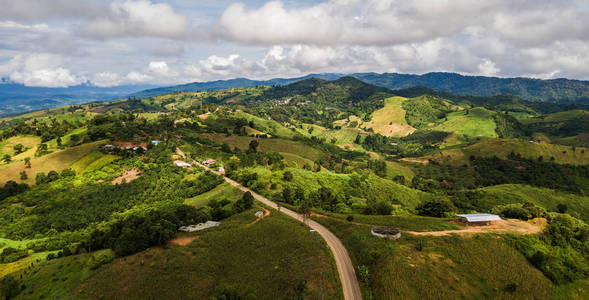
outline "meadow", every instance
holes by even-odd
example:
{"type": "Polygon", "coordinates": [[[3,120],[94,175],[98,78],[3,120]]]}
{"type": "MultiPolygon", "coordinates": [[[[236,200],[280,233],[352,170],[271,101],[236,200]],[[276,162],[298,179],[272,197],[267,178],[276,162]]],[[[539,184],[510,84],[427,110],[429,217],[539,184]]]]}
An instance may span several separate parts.
{"type": "MultiPolygon", "coordinates": [[[[343,241],[350,253],[360,280],[364,299],[481,299],[485,298],[504,299],[552,299],[556,292],[554,284],[539,271],[531,265],[523,255],[503,241],[499,235],[480,235],[470,238],[461,238],[457,236],[436,237],[404,235],[398,240],[381,239],[370,235],[370,227],[357,225],[346,221],[333,218],[313,218],[326,226],[343,241]]],[[[582,295],[573,293],[572,299],[582,299],[582,295]]]]}
{"type": "Polygon", "coordinates": [[[309,232],[306,226],[274,211],[268,216],[252,225],[247,225],[255,219],[253,209],[223,221],[221,226],[189,235],[198,236],[193,242],[185,246],[171,245],[161,248],[155,248],[130,256],[122,258],[103,268],[96,274],[75,288],[75,297],[81,299],[112,298],[139,299],[207,299],[212,296],[228,295],[232,293],[240,299],[291,299],[301,297],[305,299],[341,299],[341,291],[337,273],[326,245],[315,233],[309,232]]]}

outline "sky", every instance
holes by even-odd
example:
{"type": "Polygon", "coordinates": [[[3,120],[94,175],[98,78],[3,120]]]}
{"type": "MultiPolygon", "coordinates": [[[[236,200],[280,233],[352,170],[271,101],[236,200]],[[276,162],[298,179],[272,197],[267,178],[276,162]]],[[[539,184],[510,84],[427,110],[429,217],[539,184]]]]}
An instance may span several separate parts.
{"type": "Polygon", "coordinates": [[[492,0],[381,0],[283,1],[179,0],[173,1],[137,0],[0,0],[0,78],[30,86],[65,87],[88,82],[102,87],[135,84],[166,85],[242,77],[257,79],[299,76],[314,73],[394,72],[420,74],[438,71],[501,77],[567,78],[589,80],[589,0],[492,0]]]}

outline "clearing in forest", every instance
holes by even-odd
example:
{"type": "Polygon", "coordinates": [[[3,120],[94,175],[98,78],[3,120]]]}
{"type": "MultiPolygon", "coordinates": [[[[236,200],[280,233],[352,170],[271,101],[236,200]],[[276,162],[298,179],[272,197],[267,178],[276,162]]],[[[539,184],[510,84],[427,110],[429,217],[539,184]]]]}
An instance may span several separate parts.
{"type": "Polygon", "coordinates": [[[402,108],[403,104],[407,99],[403,97],[395,96],[384,100],[384,107],[373,112],[371,121],[364,124],[365,128],[372,128],[374,132],[385,136],[389,136],[401,137],[406,136],[414,132],[416,129],[408,124],[405,118],[406,111],[402,108]]]}

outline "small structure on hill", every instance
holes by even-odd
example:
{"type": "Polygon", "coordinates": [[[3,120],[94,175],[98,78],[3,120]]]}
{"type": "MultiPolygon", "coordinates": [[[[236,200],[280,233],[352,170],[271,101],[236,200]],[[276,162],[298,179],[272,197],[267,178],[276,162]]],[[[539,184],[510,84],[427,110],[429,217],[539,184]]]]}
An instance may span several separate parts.
{"type": "Polygon", "coordinates": [[[182,226],[178,229],[181,231],[188,232],[193,232],[202,230],[218,226],[222,223],[219,222],[213,221],[208,221],[204,223],[195,224],[197,225],[182,226]]]}
{"type": "Polygon", "coordinates": [[[191,167],[191,164],[185,162],[180,160],[175,160],[174,163],[174,165],[178,167],[187,168],[191,167]]]}
{"type": "Polygon", "coordinates": [[[257,211],[255,214],[255,215],[257,218],[261,218],[264,214],[264,211],[257,211]]]}
{"type": "Polygon", "coordinates": [[[150,142],[154,145],[157,145],[162,142],[158,140],[154,140],[150,142]]]}
{"type": "Polygon", "coordinates": [[[207,165],[211,165],[216,163],[217,162],[213,159],[208,159],[202,162],[204,163],[202,164],[207,165]]]}
{"type": "Polygon", "coordinates": [[[399,229],[390,227],[388,226],[376,226],[378,227],[373,227],[371,230],[371,234],[378,237],[382,238],[386,238],[395,240],[401,237],[401,233],[399,229]]]}
{"type": "Polygon", "coordinates": [[[490,225],[497,221],[501,220],[500,216],[493,214],[482,213],[478,214],[457,214],[457,216],[461,218],[467,225],[476,226],[485,226],[490,225]]]}
{"type": "Polygon", "coordinates": [[[224,167],[218,167],[218,170],[217,171],[222,174],[225,174],[225,170],[224,167]]]}

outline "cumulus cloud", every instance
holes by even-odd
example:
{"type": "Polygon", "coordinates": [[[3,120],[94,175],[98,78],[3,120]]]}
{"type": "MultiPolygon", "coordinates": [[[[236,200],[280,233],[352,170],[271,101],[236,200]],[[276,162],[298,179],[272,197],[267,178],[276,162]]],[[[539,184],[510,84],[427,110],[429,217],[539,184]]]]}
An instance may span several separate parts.
{"type": "Polygon", "coordinates": [[[189,25],[187,17],[176,12],[170,5],[162,3],[155,4],[145,0],[128,0],[124,1],[116,1],[111,3],[106,14],[98,17],[83,26],[80,31],[81,34],[98,38],[127,37],[143,37],[184,38],[189,35],[189,25]]]}
{"type": "Polygon", "coordinates": [[[85,81],[84,77],[73,74],[67,69],[60,66],[62,59],[58,56],[50,54],[27,55],[29,56],[18,55],[4,64],[0,65],[0,73],[3,77],[7,77],[11,80],[29,86],[58,87],[64,87],[79,84],[85,81]]]}

